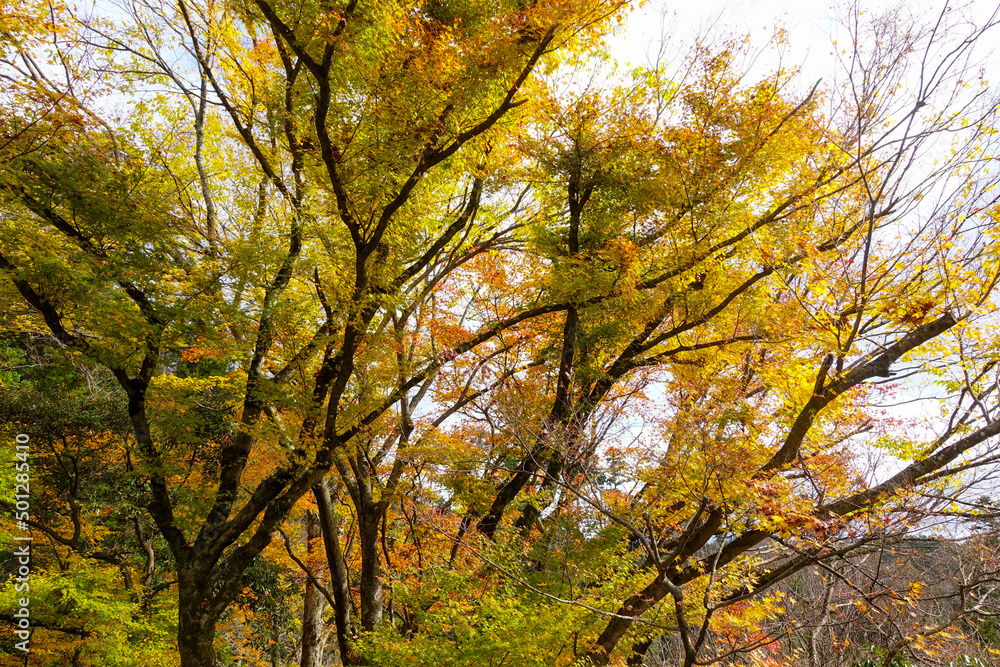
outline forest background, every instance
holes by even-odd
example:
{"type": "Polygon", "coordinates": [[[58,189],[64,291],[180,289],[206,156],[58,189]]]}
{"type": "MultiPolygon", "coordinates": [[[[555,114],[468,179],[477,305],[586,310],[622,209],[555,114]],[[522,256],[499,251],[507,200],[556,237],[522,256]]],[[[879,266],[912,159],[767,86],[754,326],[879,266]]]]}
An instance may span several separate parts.
{"type": "Polygon", "coordinates": [[[997,8],[940,5],[933,13],[841,7],[828,70],[813,79],[785,56],[790,35],[777,29],[763,42],[718,30],[666,29],[649,62],[614,62],[608,40],[632,7],[616,0],[428,0],[424,2],[143,0],[77,6],[27,0],[0,12],[0,373],[6,535],[18,537],[16,483],[30,477],[30,655],[18,650],[15,542],[3,552],[4,664],[75,665],[741,665],[988,665],[999,652],[994,486],[998,406],[996,92],[985,60],[997,33],[997,8]],[[17,458],[16,434],[30,437],[30,454],[17,458]]]}

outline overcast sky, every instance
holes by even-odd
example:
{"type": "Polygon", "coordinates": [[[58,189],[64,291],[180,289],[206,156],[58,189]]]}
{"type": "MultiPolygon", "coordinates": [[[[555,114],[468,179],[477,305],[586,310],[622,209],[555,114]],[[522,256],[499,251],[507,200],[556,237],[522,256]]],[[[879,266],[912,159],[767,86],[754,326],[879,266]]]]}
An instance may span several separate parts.
{"type": "MultiPolygon", "coordinates": [[[[660,43],[660,34],[672,36],[678,47],[691,43],[692,36],[710,27],[719,33],[749,34],[755,44],[763,45],[779,25],[787,30],[789,41],[782,55],[786,65],[798,64],[803,66],[803,74],[811,82],[830,74],[833,51],[832,40],[838,32],[845,34],[838,18],[850,14],[850,0],[681,0],[649,0],[645,6],[635,10],[625,30],[612,41],[612,49],[620,60],[639,64],[647,62],[646,52],[660,43]]],[[[866,12],[879,12],[896,5],[901,5],[917,16],[932,21],[946,4],[974,20],[988,16],[997,6],[996,0],[971,0],[946,2],[940,0],[864,0],[860,3],[866,12]]],[[[767,68],[769,56],[775,63],[778,53],[766,53],[759,64],[767,68]]],[[[1000,59],[991,57],[997,77],[1000,81],[1000,59]]]]}

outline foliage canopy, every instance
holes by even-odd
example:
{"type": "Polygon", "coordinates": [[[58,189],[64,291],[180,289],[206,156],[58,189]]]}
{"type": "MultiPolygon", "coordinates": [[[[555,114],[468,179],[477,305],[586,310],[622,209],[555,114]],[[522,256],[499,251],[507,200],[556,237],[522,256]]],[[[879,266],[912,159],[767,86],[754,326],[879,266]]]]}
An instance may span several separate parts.
{"type": "MultiPolygon", "coordinates": [[[[748,77],[752,51],[742,38],[699,42],[676,61],[621,71],[610,62],[603,39],[629,8],[615,0],[487,1],[137,0],[88,8],[28,1],[0,15],[0,291],[4,363],[0,405],[11,426],[32,437],[36,511],[37,595],[57,617],[37,617],[46,654],[111,664],[236,663],[324,665],[325,611],[344,665],[640,664],[655,638],[674,633],[682,665],[748,660],[775,639],[758,630],[786,613],[774,586],[810,568],[903,536],[969,496],[996,459],[998,348],[993,328],[1000,263],[993,160],[997,96],[974,65],[995,17],[974,22],[947,8],[929,25],[897,12],[848,18],[852,42],[831,79],[803,87],[794,69],[748,77]],[[922,424],[890,405],[921,386],[937,389],[931,420],[922,424]]],[[[878,654],[889,664],[904,649],[894,644],[878,654]]]]}

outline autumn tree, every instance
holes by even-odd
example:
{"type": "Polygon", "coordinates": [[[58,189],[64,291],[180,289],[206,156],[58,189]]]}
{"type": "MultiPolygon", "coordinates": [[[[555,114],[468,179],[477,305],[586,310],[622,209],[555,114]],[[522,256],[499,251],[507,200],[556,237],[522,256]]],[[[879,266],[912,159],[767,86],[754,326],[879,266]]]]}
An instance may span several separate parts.
{"type": "MultiPolygon", "coordinates": [[[[602,37],[627,8],[616,2],[142,2],[79,9],[26,3],[4,20],[0,265],[6,330],[45,336],[114,379],[145,519],[166,546],[175,577],[180,661],[186,667],[216,664],[216,627],[277,547],[303,572],[304,665],[320,641],[315,620],[328,602],[344,664],[467,664],[500,658],[523,665],[639,663],[657,635],[676,632],[685,665],[728,658],[705,642],[717,632],[777,613],[766,591],[792,574],[863,546],[882,528],[911,520],[927,488],[993,462],[987,445],[1000,428],[995,412],[995,348],[988,328],[998,274],[990,165],[996,99],[973,65],[994,18],[974,23],[946,9],[928,26],[899,11],[875,17],[852,12],[839,73],[807,86],[787,67],[750,81],[748,47],[742,38],[698,44],[681,60],[617,73],[606,61],[602,37]],[[937,382],[945,395],[934,435],[905,429],[878,405],[920,377],[937,382]],[[874,449],[895,457],[894,473],[862,467],[874,449]],[[310,546],[301,553],[288,537],[303,520],[310,546]],[[322,541],[325,569],[310,556],[322,541]]],[[[65,527],[38,516],[38,530],[65,538],[65,527]]]]}
{"type": "MultiPolygon", "coordinates": [[[[130,474],[129,424],[112,377],[99,367],[73,364],[82,360],[67,354],[51,337],[4,339],[0,354],[5,372],[0,406],[5,436],[13,439],[17,433],[33,433],[32,517],[26,520],[38,542],[32,554],[31,598],[36,607],[31,652],[43,662],[61,654],[85,663],[95,661],[108,665],[169,664],[174,608],[168,592],[173,583],[169,555],[147,515],[136,505],[142,497],[141,482],[130,474]]],[[[11,517],[14,513],[15,464],[23,461],[7,460],[4,494],[0,502],[11,517]]],[[[7,612],[23,594],[9,584],[4,589],[5,620],[17,624],[7,612]]],[[[13,550],[4,559],[4,571],[17,571],[18,559],[13,550]]]]}
{"type": "Polygon", "coordinates": [[[109,369],[127,396],[128,412],[149,493],[146,506],[176,561],[181,664],[214,664],[213,634],[217,620],[240,590],[241,577],[298,501],[336,465],[353,494],[362,544],[360,626],[371,631],[381,620],[382,600],[376,532],[405,464],[400,457],[377,498],[372,493],[365,434],[382,426],[392,409],[450,358],[496,337],[533,313],[491,324],[443,355],[424,352],[408,364],[378,364],[440,280],[474,255],[505,241],[508,232],[499,217],[479,213],[492,135],[510,111],[522,104],[521,91],[543,56],[590,36],[618,8],[603,3],[506,8],[379,5],[305,8],[276,5],[193,7],[184,4],[131,6],[134,21],[121,31],[116,20],[72,15],[65,7],[45,7],[53,19],[35,25],[29,17],[4,34],[8,90],[4,189],[11,205],[1,263],[24,306],[34,311],[59,342],[109,369]],[[170,352],[235,360],[226,378],[182,383],[170,370],[170,352]],[[243,394],[234,413],[198,429],[195,399],[211,382],[243,394]],[[177,98],[132,96],[132,116],[110,122],[97,113],[104,94],[131,92],[135,86],[170,85],[177,98]],[[120,74],[99,91],[89,75],[105,67],[120,74]],[[32,258],[48,246],[57,264],[37,265],[32,258]],[[214,489],[208,496],[193,492],[206,483],[214,489]],[[190,107],[178,114],[176,99],[190,107]]]}

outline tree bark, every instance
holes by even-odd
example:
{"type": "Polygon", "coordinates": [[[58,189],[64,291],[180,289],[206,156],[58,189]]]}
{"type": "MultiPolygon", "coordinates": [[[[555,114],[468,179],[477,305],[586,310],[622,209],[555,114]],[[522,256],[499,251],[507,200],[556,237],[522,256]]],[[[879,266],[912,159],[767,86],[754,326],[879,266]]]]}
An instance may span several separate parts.
{"type": "Polygon", "coordinates": [[[217,620],[204,610],[203,602],[204,598],[199,588],[190,586],[179,586],[178,631],[178,644],[181,667],[216,667],[216,655],[214,647],[214,639],[217,620]],[[193,596],[190,591],[197,591],[193,596]]]}
{"type": "Polygon", "coordinates": [[[654,639],[650,638],[633,644],[632,649],[632,653],[628,657],[626,663],[627,667],[642,667],[647,653],[654,639]]]}
{"type": "Polygon", "coordinates": [[[312,488],[316,499],[325,550],[331,578],[332,595],[336,604],[334,611],[338,645],[342,664],[348,665],[358,664],[358,656],[350,650],[349,641],[354,634],[351,618],[350,593],[347,578],[346,566],[340,545],[338,520],[334,511],[332,498],[326,481],[322,480],[312,488]]]}
{"type": "MultiPolygon", "coordinates": [[[[311,579],[306,579],[303,604],[300,667],[320,667],[322,663],[323,607],[323,601],[319,591],[311,579]]],[[[315,513],[308,511],[306,517],[307,554],[314,552],[313,541],[321,537],[322,533],[319,519],[315,513]]]]}
{"type": "Polygon", "coordinates": [[[361,625],[364,631],[372,631],[380,624],[383,612],[383,601],[379,547],[379,534],[380,514],[373,511],[359,511],[359,538],[361,549],[361,572],[360,579],[361,601],[361,625]]]}

